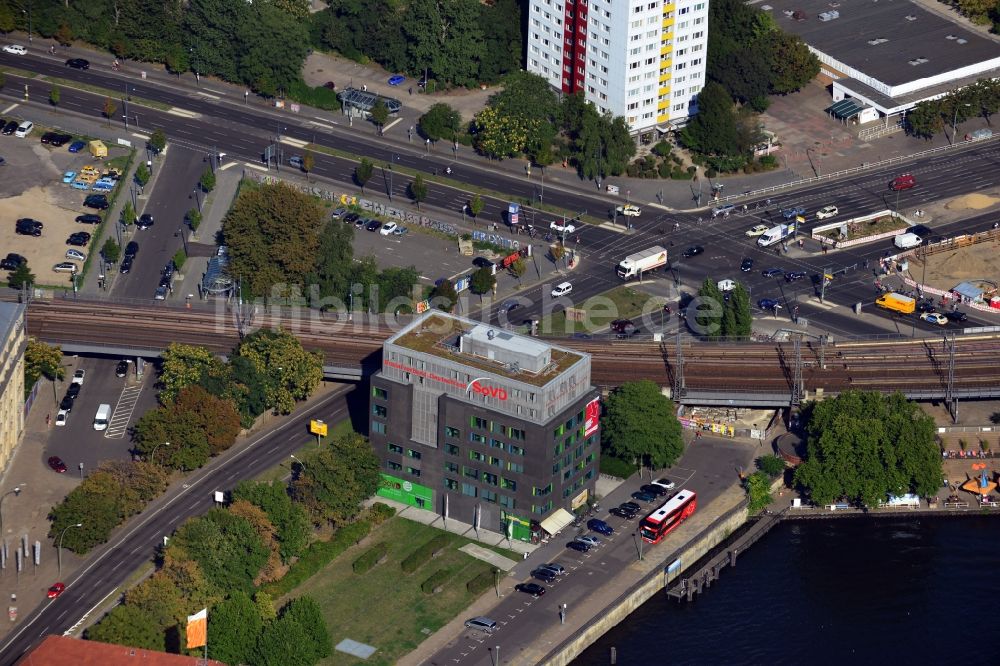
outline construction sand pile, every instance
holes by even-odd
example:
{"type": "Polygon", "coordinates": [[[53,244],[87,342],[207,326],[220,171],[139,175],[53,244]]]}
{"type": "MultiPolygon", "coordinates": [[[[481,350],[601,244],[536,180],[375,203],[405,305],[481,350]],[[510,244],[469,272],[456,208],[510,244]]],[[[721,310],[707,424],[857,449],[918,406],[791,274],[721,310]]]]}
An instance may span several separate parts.
{"type": "MultiPolygon", "coordinates": [[[[926,285],[948,291],[960,282],[981,280],[1000,281],[1000,254],[993,243],[981,243],[976,245],[964,247],[953,251],[937,253],[927,256],[926,285]]],[[[913,258],[910,262],[909,274],[919,281],[923,276],[923,267],[921,259],[913,258]]]]}
{"type": "Polygon", "coordinates": [[[946,204],[945,208],[949,210],[984,210],[1000,202],[1000,199],[992,197],[979,193],[971,193],[957,198],[946,204]]]}

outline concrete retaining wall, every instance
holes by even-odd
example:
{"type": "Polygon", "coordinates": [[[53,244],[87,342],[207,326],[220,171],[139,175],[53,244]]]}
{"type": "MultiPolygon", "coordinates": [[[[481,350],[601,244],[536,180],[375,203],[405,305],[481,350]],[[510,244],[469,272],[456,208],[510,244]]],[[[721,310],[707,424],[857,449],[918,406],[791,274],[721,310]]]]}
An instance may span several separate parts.
{"type": "Polygon", "coordinates": [[[662,555],[656,557],[656,546],[646,552],[643,564],[649,564],[652,570],[645,577],[577,631],[571,639],[565,641],[545,656],[541,663],[551,666],[563,666],[568,664],[588,647],[667,585],[680,576],[711,549],[723,541],[747,520],[748,514],[742,489],[734,494],[726,494],[715,501],[727,504],[723,514],[700,532],[683,548],[672,551],[664,550],[662,555]],[[667,567],[676,560],[681,561],[681,568],[667,575],[667,567]]]}

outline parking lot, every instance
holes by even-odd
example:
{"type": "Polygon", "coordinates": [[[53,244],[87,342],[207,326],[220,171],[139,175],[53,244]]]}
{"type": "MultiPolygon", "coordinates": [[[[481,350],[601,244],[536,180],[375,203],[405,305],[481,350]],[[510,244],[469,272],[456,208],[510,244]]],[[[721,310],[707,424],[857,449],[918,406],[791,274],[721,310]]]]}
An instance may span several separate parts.
{"type": "MultiPolygon", "coordinates": [[[[0,136],[0,155],[4,160],[0,182],[0,218],[4,223],[3,235],[5,242],[0,251],[0,259],[11,252],[25,257],[38,285],[71,286],[70,273],[52,271],[54,264],[66,261],[67,239],[72,233],[83,231],[93,236],[89,247],[74,247],[86,255],[97,248],[97,225],[75,223],[78,214],[100,212],[83,208],[82,202],[88,193],[62,183],[62,175],[68,170],[79,172],[87,164],[106,171],[107,160],[94,159],[86,149],[74,154],[68,151],[69,143],[57,148],[40,143],[40,136],[47,130],[36,125],[30,137],[0,136]],[[32,218],[44,224],[41,237],[15,234],[15,221],[21,218],[32,218]]],[[[116,155],[115,149],[109,145],[109,158],[116,155]]],[[[75,261],[77,265],[82,268],[83,262],[75,261]]]]}

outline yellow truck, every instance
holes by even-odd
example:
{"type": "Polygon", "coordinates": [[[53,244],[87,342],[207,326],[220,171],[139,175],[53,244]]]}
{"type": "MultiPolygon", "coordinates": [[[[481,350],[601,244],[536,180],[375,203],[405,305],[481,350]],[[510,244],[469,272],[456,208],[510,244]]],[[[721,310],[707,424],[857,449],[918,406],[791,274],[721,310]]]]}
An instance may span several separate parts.
{"type": "Polygon", "coordinates": [[[875,302],[876,305],[885,309],[903,314],[911,314],[915,311],[916,303],[915,299],[895,292],[892,292],[881,295],[875,302]]]}

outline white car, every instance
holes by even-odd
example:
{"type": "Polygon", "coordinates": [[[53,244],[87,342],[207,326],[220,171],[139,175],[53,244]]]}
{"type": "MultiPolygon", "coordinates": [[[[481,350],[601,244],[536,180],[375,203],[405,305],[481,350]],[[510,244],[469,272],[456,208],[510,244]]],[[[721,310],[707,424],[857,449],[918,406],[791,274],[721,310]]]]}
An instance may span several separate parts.
{"type": "Polygon", "coordinates": [[[625,204],[627,205],[617,207],[617,212],[622,215],[627,216],[633,217],[637,217],[641,215],[641,208],[637,206],[630,204],[625,204]]]}
{"type": "Polygon", "coordinates": [[[584,543],[590,546],[596,546],[600,544],[600,540],[596,537],[591,535],[580,535],[573,540],[584,543]]]}
{"type": "Polygon", "coordinates": [[[67,422],[68,418],[68,410],[60,409],[57,414],[55,421],[55,426],[65,426],[67,422]]]}
{"type": "Polygon", "coordinates": [[[384,236],[388,236],[394,233],[398,226],[396,222],[388,222],[381,227],[379,233],[384,236]]]}
{"type": "Polygon", "coordinates": [[[816,214],[816,218],[820,220],[829,218],[835,216],[839,213],[839,209],[835,206],[829,205],[831,206],[826,206],[819,210],[816,214]]]}
{"type": "Polygon", "coordinates": [[[746,236],[751,238],[760,236],[767,232],[769,228],[767,225],[762,224],[758,224],[746,232],[746,236]]]}
{"type": "Polygon", "coordinates": [[[651,485],[659,486],[668,491],[672,490],[677,486],[674,482],[666,478],[662,478],[651,482],[651,485]]]}
{"type": "Polygon", "coordinates": [[[86,257],[83,253],[78,250],[74,249],[70,249],[66,251],[65,257],[68,259],[71,259],[79,261],[85,261],[86,257]]]}
{"type": "Polygon", "coordinates": [[[26,48],[21,45],[14,44],[10,44],[3,47],[4,52],[16,55],[25,55],[27,52],[26,48]]]}
{"type": "Polygon", "coordinates": [[[572,290],[572,286],[570,282],[563,282],[558,285],[552,289],[551,294],[554,297],[560,297],[569,294],[572,290]]]}
{"type": "Polygon", "coordinates": [[[735,281],[729,279],[725,279],[717,282],[717,288],[722,292],[726,292],[733,291],[736,285],[735,281]]]}
{"type": "Polygon", "coordinates": [[[86,373],[84,369],[77,369],[74,373],[71,383],[76,384],[83,385],[85,376],[86,373]]]}
{"type": "Polygon", "coordinates": [[[550,229],[558,233],[571,234],[575,232],[576,228],[573,224],[567,223],[564,225],[558,222],[554,221],[550,223],[550,229]]]}
{"type": "Polygon", "coordinates": [[[921,319],[930,323],[941,325],[946,325],[948,321],[947,317],[941,313],[933,312],[925,312],[920,315],[920,319],[921,319]]]}

